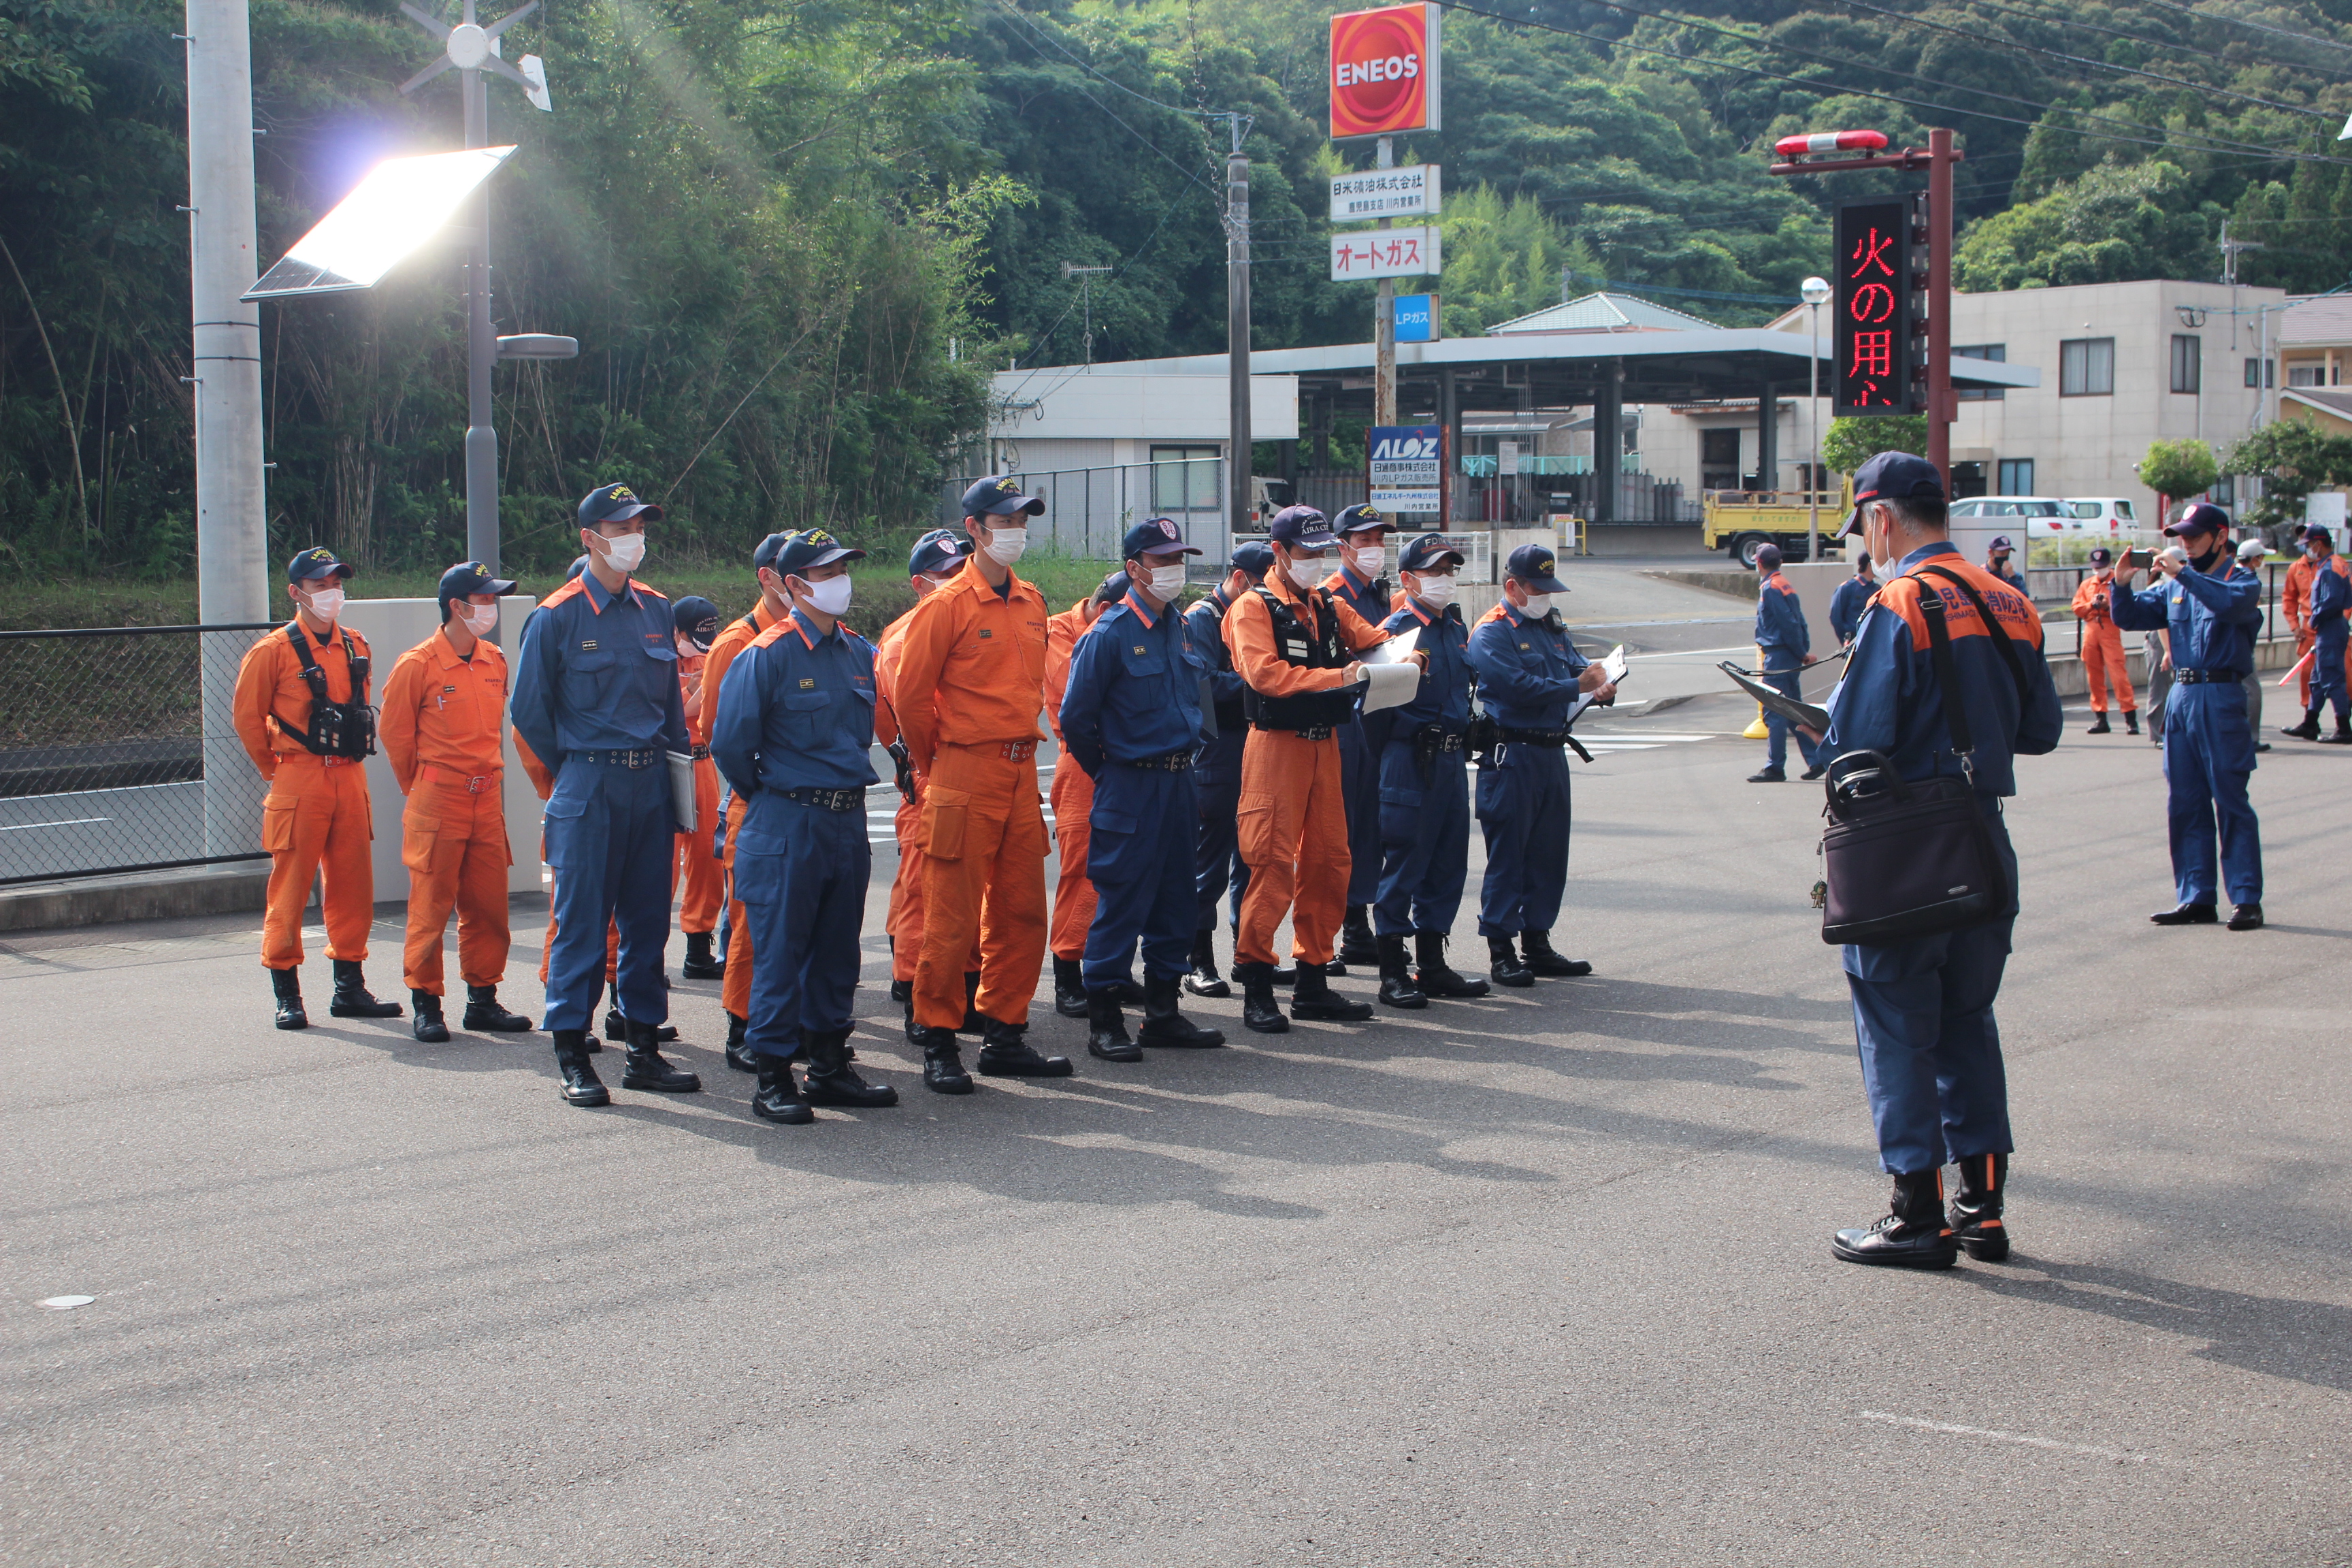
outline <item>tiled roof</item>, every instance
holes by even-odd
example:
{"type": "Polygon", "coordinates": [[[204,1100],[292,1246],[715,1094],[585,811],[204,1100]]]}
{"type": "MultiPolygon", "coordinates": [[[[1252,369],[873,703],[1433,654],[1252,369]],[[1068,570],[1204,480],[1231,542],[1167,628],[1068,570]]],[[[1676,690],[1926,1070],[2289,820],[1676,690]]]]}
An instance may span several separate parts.
{"type": "Polygon", "coordinates": [[[1675,331],[1715,328],[1718,323],[1630,296],[1600,291],[1487,328],[1489,335],[1530,332],[1659,331],[1675,331]]]}
{"type": "Polygon", "coordinates": [[[2309,297],[2292,305],[2280,319],[2278,340],[2282,346],[2336,343],[2352,343],[2352,293],[2309,297]]]}

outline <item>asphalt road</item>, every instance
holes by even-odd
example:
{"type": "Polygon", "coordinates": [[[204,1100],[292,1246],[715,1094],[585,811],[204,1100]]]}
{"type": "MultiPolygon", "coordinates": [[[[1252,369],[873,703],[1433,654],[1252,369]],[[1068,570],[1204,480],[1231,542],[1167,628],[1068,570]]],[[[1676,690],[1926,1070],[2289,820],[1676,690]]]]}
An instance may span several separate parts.
{"type": "Polygon", "coordinates": [[[55,795],[0,798],[0,876],[24,877],[102,866],[133,865],[193,858],[205,854],[204,787],[201,780],[55,795]]]}
{"type": "MultiPolygon", "coordinates": [[[[1841,975],[1807,906],[1819,804],[1810,788],[1746,786],[1760,747],[1725,738],[1747,712],[1717,699],[1612,725],[1624,743],[1579,773],[1568,947],[1600,965],[1592,979],[1268,1038],[1238,1032],[1234,1003],[1199,1005],[1236,1043],[1117,1068],[1083,1057],[1080,1025],[1038,1013],[1041,1043],[1080,1054],[1076,1079],[946,1100],[923,1092],[887,1000],[875,914],[857,1048],[905,1104],[794,1130],[757,1123],[720,1056],[716,985],[679,983],[674,1015],[711,1093],[577,1111],[558,1102],[544,1036],[417,1046],[402,1028],[326,1020],[300,1036],[272,1031],[251,919],[13,937],[0,950],[7,1098],[0,1105],[0,1563],[16,1564],[1870,1564],[2345,1563],[2352,1545],[2352,1284],[2342,814],[2352,755],[2284,742],[2258,774],[2274,925],[2252,936],[2147,926],[2168,897],[2153,751],[2118,734],[2028,763],[2013,813],[2026,907],[2002,1008],[2019,1135],[2011,1262],[1925,1277],[1837,1264],[1825,1237],[1880,1205],[1841,975]]],[[[519,948],[509,1000],[532,1007],[531,950],[519,948]]],[[[393,980],[397,940],[385,928],[371,969],[393,980]]]]}

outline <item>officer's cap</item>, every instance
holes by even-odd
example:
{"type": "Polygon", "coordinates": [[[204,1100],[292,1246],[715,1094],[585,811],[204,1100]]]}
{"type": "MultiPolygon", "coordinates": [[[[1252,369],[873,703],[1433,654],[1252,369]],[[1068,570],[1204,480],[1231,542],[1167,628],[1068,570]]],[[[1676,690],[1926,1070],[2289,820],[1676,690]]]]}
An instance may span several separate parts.
{"type": "Polygon", "coordinates": [[[588,566],[589,558],[585,553],[574,559],[566,571],[567,581],[578,579],[588,566]]]}
{"type": "Polygon", "coordinates": [[[2229,515],[2221,509],[2210,503],[2191,501],[2183,505],[2176,513],[2173,521],[2162,531],[2166,535],[2179,537],[2225,532],[2231,525],[2229,515]]]}
{"type": "Polygon", "coordinates": [[[708,597],[689,595],[676,601],[673,607],[674,628],[677,633],[687,637],[701,650],[708,651],[719,631],[720,616],[718,607],[708,597]]]}
{"type": "Polygon", "coordinates": [[[1755,564],[1759,571],[1768,573],[1777,571],[1783,563],[1783,554],[1777,545],[1768,542],[1759,546],[1755,555],[1755,564]]]}
{"type": "Polygon", "coordinates": [[[2332,534],[2330,530],[2324,525],[2315,523],[2306,526],[2302,532],[2305,540],[2332,544],[2332,534]]]}
{"type": "Polygon", "coordinates": [[[1339,542],[1324,513],[1311,506],[1295,505],[1277,511],[1268,525],[1268,542],[1288,545],[1296,549],[1320,550],[1335,546],[1339,542]]]}
{"type": "Polygon", "coordinates": [[[1989,553],[2004,553],[2012,552],[2014,549],[2013,542],[2006,536],[1995,536],[1989,545],[1989,553]]]}
{"type": "Polygon", "coordinates": [[[768,564],[781,575],[791,574],[845,560],[866,559],[866,552],[844,545],[829,532],[820,529],[810,529],[789,533],[768,564]]]}
{"type": "Polygon", "coordinates": [[[1912,454],[1892,451],[1879,454],[1866,460],[1855,476],[1853,494],[1854,506],[1840,536],[1859,536],[1864,532],[1863,511],[1864,503],[1874,500],[1924,500],[1943,501],[1948,499],[1941,474],[1935,466],[1912,454]]]}
{"type": "Polygon", "coordinates": [[[517,582],[494,578],[488,567],[480,563],[469,561],[454,565],[446,572],[438,583],[437,595],[445,620],[452,601],[481,594],[503,596],[513,593],[517,582]]]}
{"type": "Polygon", "coordinates": [[[643,515],[648,522],[660,521],[666,514],[659,505],[641,501],[626,485],[615,483],[592,490],[580,504],[577,514],[583,526],[593,527],[606,521],[625,521],[643,515]]]}
{"type": "Polygon", "coordinates": [[[790,531],[771,532],[755,546],[751,558],[755,572],[774,567],[777,554],[793,536],[790,531]]]}
{"type": "Polygon", "coordinates": [[[950,529],[940,528],[927,532],[915,541],[908,557],[908,577],[940,574],[960,566],[971,553],[970,542],[950,529]]]}
{"type": "Polygon", "coordinates": [[[1194,554],[1203,553],[1199,548],[1184,543],[1177,524],[1171,519],[1158,516],[1132,526],[1124,536],[1121,560],[1133,560],[1148,555],[1194,554]]]}
{"type": "Polygon", "coordinates": [[[1433,532],[1417,537],[1406,546],[1400,563],[1402,570],[1418,573],[1429,571],[1445,561],[1458,567],[1465,559],[1443,534],[1433,532]]]}
{"type": "Polygon", "coordinates": [[[979,480],[968,489],[961,500],[963,514],[968,517],[1000,517],[1016,514],[1041,515],[1047,509],[1044,500],[1022,492],[1009,476],[996,476],[979,480]]]}
{"type": "Polygon", "coordinates": [[[1115,603],[1126,595],[1131,586],[1131,581],[1125,571],[1121,570],[1107,575],[1092,596],[1097,604],[1105,605],[1115,603]]]}
{"type": "Polygon", "coordinates": [[[1513,551],[1507,559],[1506,568],[1507,576],[1519,582],[1531,592],[1559,594],[1570,591],[1556,576],[1556,553],[1550,546],[1533,543],[1523,545],[1513,551]]]}
{"type": "Polygon", "coordinates": [[[2113,559],[2112,552],[2105,546],[2096,546],[2089,551],[2087,559],[2090,563],[2096,566],[2111,565],[2113,559]]]}
{"type": "Polygon", "coordinates": [[[1343,509],[1333,521],[1333,531],[1343,538],[1360,532],[1391,530],[1396,526],[1393,521],[1370,505],[1359,503],[1343,509]]]}
{"type": "Polygon", "coordinates": [[[1270,545],[1263,542],[1250,541],[1236,546],[1232,554],[1232,566],[1255,578],[1261,578],[1273,567],[1275,560],[1270,545]]]}
{"type": "Polygon", "coordinates": [[[293,556],[287,566],[288,583],[299,584],[333,574],[346,580],[352,575],[353,569],[325,547],[313,547],[293,556]]]}

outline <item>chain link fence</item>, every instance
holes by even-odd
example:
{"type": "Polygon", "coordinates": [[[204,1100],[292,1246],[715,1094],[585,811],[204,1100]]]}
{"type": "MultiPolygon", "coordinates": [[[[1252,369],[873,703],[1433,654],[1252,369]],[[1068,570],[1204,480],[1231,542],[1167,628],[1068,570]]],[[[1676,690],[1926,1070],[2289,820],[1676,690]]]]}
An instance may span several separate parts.
{"type": "Polygon", "coordinates": [[[268,790],[236,737],[232,720],[233,691],[240,661],[270,623],[220,626],[0,632],[0,885],[266,858],[258,845],[263,803],[268,790]]]}
{"type": "MultiPolygon", "coordinates": [[[[1017,488],[1047,502],[1045,514],[1025,519],[1032,548],[1085,560],[1117,561],[1127,529],[1154,516],[1169,516],[1180,525],[1188,542],[1202,547],[1210,563],[1223,562],[1226,550],[1224,467],[1223,459],[1211,458],[1055,470],[1016,470],[1008,477],[1017,488]]],[[[977,476],[948,479],[941,487],[940,525],[961,529],[963,520],[960,500],[977,476]]]]}

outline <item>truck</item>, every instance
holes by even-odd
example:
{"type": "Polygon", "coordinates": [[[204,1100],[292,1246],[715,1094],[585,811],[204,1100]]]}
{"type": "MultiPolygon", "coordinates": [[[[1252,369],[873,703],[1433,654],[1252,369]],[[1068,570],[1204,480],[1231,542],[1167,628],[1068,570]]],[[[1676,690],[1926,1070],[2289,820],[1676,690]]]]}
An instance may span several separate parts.
{"type": "Polygon", "coordinates": [[[1807,560],[1811,508],[1816,498],[1825,556],[1836,550],[1832,542],[1852,508],[1852,482],[1848,478],[1834,497],[1825,490],[1815,496],[1801,491],[1708,490],[1702,498],[1703,542],[1708,550],[1726,549],[1743,568],[1753,570],[1758,551],[1767,543],[1778,545],[1785,561],[1797,562],[1807,560]]]}

